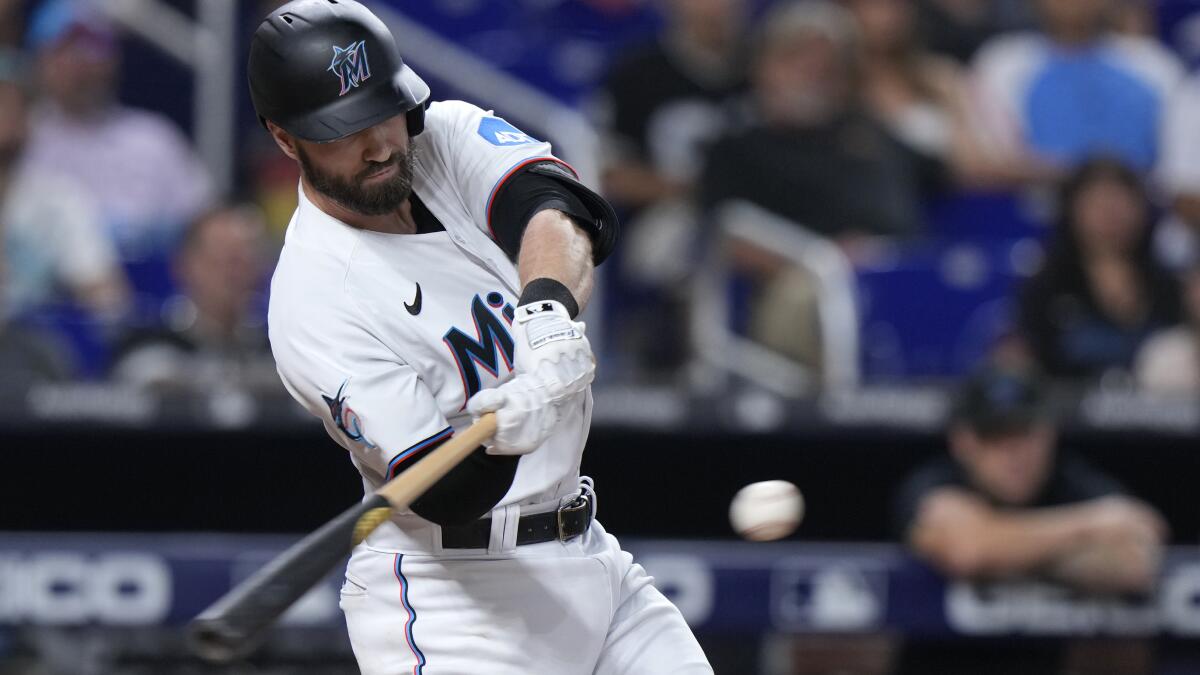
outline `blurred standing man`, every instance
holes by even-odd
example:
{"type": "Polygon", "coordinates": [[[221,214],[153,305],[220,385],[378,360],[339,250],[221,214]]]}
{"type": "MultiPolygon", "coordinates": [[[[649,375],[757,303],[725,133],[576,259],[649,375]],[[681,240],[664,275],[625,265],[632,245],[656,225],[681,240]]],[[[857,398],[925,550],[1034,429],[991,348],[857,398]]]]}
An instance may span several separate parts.
{"type": "MultiPolygon", "coordinates": [[[[837,243],[852,261],[870,253],[872,236],[914,234],[921,228],[918,175],[927,163],[900,143],[868,112],[862,100],[858,29],[852,14],[839,4],[820,0],[777,3],[760,21],[752,71],[754,120],[747,125],[730,128],[715,141],[708,155],[697,194],[703,208],[714,211],[726,200],[746,200],[792,221],[800,231],[814,233],[837,243]]],[[[824,346],[820,343],[817,286],[807,271],[774,258],[772,253],[741,246],[736,250],[741,268],[762,282],[750,312],[748,334],[766,346],[820,372],[824,346]]]]}
{"type": "Polygon", "coordinates": [[[1056,451],[1056,433],[1044,390],[1032,376],[1019,370],[990,369],[971,378],[960,393],[949,431],[950,457],[938,459],[911,475],[901,488],[895,510],[896,522],[902,535],[915,552],[951,577],[975,580],[1036,576],[1051,579],[1085,591],[1104,593],[1147,592],[1154,585],[1166,529],[1162,518],[1147,504],[1127,495],[1119,483],[1077,458],[1056,451]]]}
{"type": "Polygon", "coordinates": [[[577,316],[592,294],[594,268],[615,246],[618,222],[613,211],[541,142],[487,111],[462,101],[430,102],[430,87],[403,61],[387,25],[354,0],[292,0],[257,27],[248,65],[252,101],[280,150],[301,165],[299,199],[272,282],[269,315],[270,342],[284,384],[349,454],[369,495],[483,414],[495,412],[497,433],[416,500],[373,532],[351,555],[341,599],[354,652],[365,675],[464,673],[496,675],[712,675],[712,669],[680,613],[594,518],[596,491],[578,469],[590,426],[595,359],[577,316]]]}
{"type": "Polygon", "coordinates": [[[161,252],[172,244],[187,222],[206,207],[212,188],[209,177],[184,136],[169,120],[159,114],[120,105],[116,99],[119,46],[112,28],[78,0],[49,0],[32,17],[28,40],[36,52],[40,92],[44,97],[32,118],[33,124],[28,160],[35,166],[64,172],[90,191],[105,217],[108,233],[125,259],[161,252]]]}
{"type": "Polygon", "coordinates": [[[17,52],[0,48],[0,276],[4,277],[0,287],[0,315],[19,315],[48,303],[60,301],[62,292],[98,318],[116,319],[127,307],[130,296],[112,244],[103,236],[101,219],[89,195],[70,179],[44,167],[30,167],[26,160],[29,100],[22,61],[17,52]]]}
{"type": "Polygon", "coordinates": [[[667,27],[653,42],[619,60],[608,76],[599,97],[600,121],[607,135],[604,180],[605,192],[618,206],[638,210],[688,193],[703,163],[704,147],[726,127],[724,103],[744,89],[744,0],[669,0],[665,4],[667,27]]]}
{"type": "Polygon", "coordinates": [[[670,0],[662,3],[667,27],[649,43],[628,52],[613,66],[596,98],[597,123],[603,133],[603,184],[605,193],[626,215],[626,243],[618,260],[622,281],[656,292],[649,306],[626,306],[612,315],[619,323],[613,339],[628,343],[616,350],[638,352],[643,370],[674,372],[686,352],[683,311],[688,287],[686,281],[693,264],[698,217],[690,197],[708,146],[727,126],[728,103],[745,89],[745,0],[670,0]]]}

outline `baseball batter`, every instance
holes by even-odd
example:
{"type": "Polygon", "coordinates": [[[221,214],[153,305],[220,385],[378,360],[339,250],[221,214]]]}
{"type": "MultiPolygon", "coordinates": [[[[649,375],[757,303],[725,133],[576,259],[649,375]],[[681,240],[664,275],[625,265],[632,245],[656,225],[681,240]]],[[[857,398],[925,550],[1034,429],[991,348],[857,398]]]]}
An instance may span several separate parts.
{"type": "Polygon", "coordinates": [[[591,295],[593,268],[615,244],[618,223],[608,204],[578,181],[569,166],[554,158],[549,147],[488,112],[462,101],[429,102],[429,88],[401,59],[392,36],[379,18],[352,0],[293,0],[273,12],[255,32],[247,70],[256,111],[282,151],[301,165],[299,200],[272,283],[269,318],[271,344],[285,386],[347,451],[370,493],[487,411],[497,413],[496,436],[353,551],[340,599],[357,659],[365,675],[542,674],[546,675],[713,673],[680,613],[651,584],[651,580],[595,519],[596,493],[578,471],[591,417],[590,385],[595,364],[582,324],[574,320],[591,295]]]}

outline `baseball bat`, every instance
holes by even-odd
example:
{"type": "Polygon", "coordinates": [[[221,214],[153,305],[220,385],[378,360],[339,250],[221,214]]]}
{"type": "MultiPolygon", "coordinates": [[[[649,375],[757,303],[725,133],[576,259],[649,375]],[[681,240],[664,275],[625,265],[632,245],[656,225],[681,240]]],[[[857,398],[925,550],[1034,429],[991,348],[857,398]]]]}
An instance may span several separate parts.
{"type": "Polygon", "coordinates": [[[352,507],[290,547],[226,594],[193,620],[188,628],[189,645],[198,656],[212,662],[228,662],[251,651],[267,627],[298,599],[322,579],[377,527],[389,518],[393,509],[404,509],[496,432],[495,414],[488,413],[395,478],[381,486],[371,497],[352,507]]]}

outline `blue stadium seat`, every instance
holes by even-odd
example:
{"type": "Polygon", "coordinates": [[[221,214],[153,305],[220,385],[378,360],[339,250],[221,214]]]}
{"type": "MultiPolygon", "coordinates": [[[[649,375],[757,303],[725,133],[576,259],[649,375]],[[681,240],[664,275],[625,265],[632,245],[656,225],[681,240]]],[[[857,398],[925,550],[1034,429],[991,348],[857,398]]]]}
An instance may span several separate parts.
{"type": "Polygon", "coordinates": [[[931,236],[948,238],[1017,239],[1027,237],[1041,238],[1047,229],[1028,212],[1027,206],[1022,203],[1018,195],[1008,192],[987,192],[968,191],[947,194],[930,200],[925,209],[928,231],[931,236]]]}
{"type": "Polygon", "coordinates": [[[106,372],[110,355],[110,326],[97,320],[81,307],[68,303],[56,303],[39,307],[14,319],[14,323],[46,336],[53,341],[52,350],[63,354],[69,361],[73,369],[72,374],[80,378],[91,379],[102,377],[106,372]]]}
{"type": "Polygon", "coordinates": [[[904,250],[888,263],[856,270],[861,312],[863,375],[866,381],[955,377],[968,372],[1011,327],[1011,299],[1020,280],[1036,261],[1041,248],[1032,238],[983,240],[942,240],[904,250]]]}

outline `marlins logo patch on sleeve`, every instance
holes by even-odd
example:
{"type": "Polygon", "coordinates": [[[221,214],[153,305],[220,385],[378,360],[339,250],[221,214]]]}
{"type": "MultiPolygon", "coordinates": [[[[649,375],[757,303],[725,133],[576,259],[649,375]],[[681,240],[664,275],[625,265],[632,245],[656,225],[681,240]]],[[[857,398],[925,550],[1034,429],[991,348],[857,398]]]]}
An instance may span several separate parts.
{"type": "Polygon", "coordinates": [[[483,139],[496,146],[508,146],[540,142],[527,134],[517,129],[502,118],[492,117],[483,117],[479,124],[478,133],[483,139]]]}
{"type": "Polygon", "coordinates": [[[330,414],[338,429],[349,439],[373,449],[377,446],[365,437],[362,422],[357,413],[346,404],[347,397],[344,393],[349,380],[345,380],[341,385],[335,395],[331,397],[321,394],[323,400],[329,408],[330,414]]]}

